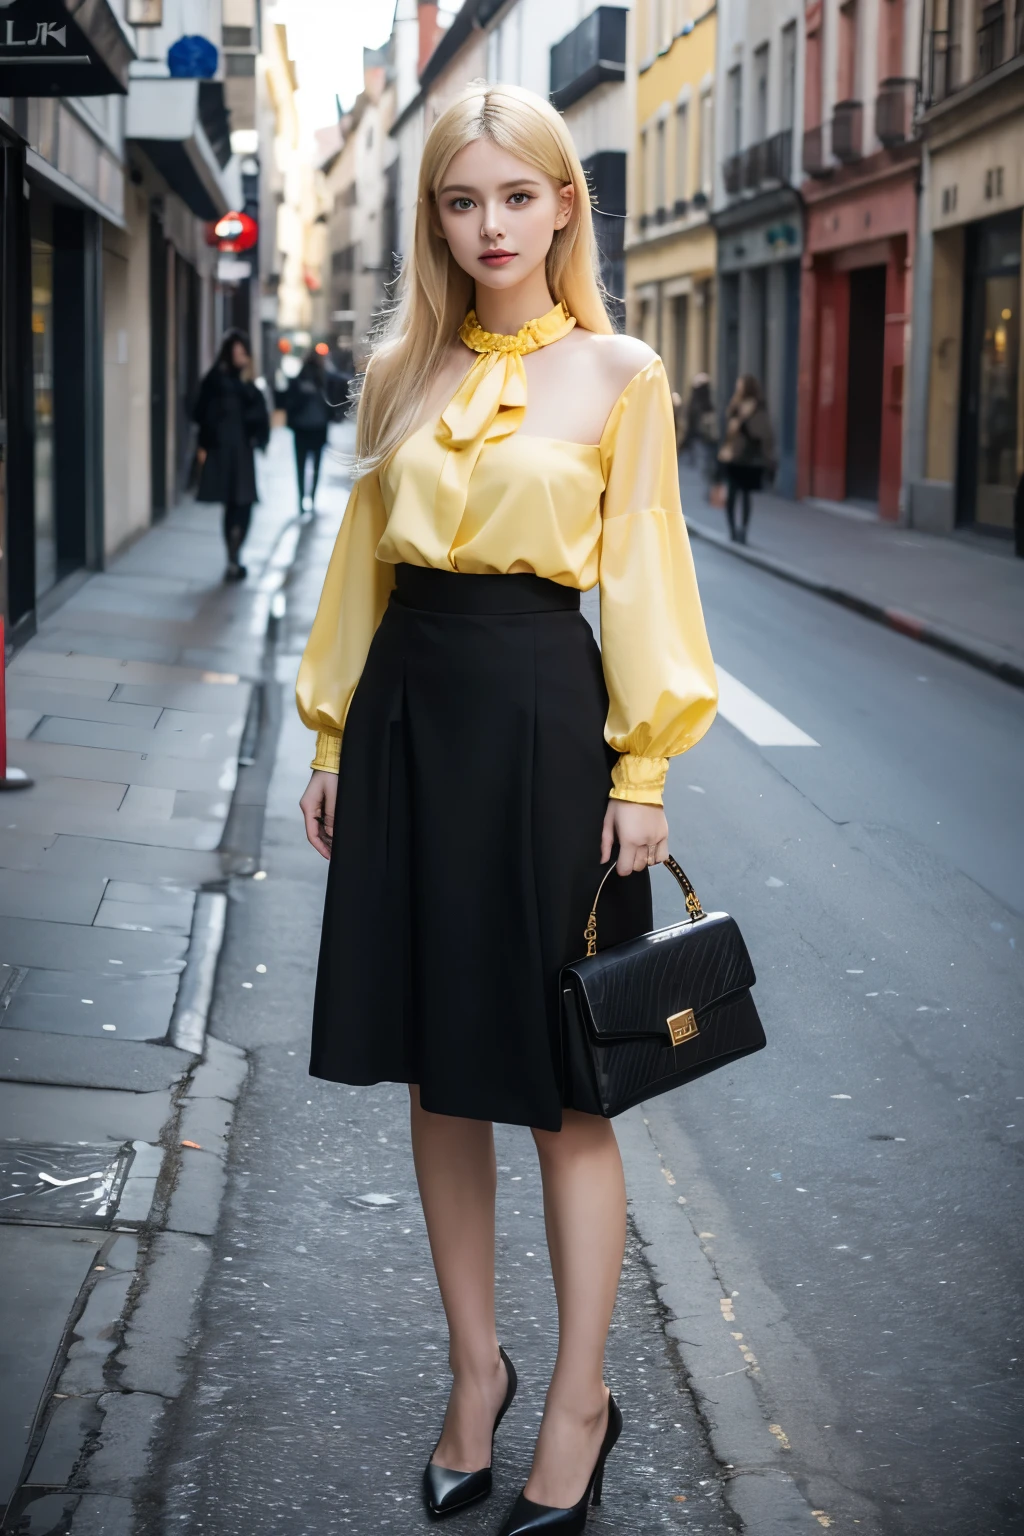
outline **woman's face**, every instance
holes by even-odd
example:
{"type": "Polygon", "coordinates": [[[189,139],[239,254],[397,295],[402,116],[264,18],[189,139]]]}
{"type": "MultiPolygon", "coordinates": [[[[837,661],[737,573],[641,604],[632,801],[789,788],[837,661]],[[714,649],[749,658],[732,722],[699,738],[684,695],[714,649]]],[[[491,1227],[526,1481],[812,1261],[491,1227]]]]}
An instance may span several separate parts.
{"type": "Polygon", "coordinates": [[[555,231],[567,225],[573,208],[574,187],[560,183],[483,138],[469,143],[452,158],[438,190],[436,204],[440,228],[456,262],[477,283],[492,289],[512,289],[545,263],[555,231]]]}
{"type": "Polygon", "coordinates": [[[235,340],[232,346],[231,360],[233,368],[239,371],[243,371],[249,367],[251,359],[247,349],[241,341],[235,340]]]}

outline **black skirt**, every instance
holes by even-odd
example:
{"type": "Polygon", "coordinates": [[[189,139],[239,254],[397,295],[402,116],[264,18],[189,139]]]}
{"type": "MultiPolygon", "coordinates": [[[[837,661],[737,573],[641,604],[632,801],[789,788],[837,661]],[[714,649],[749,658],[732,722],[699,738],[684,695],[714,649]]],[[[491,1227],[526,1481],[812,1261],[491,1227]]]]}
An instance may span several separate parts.
{"type": "MultiPolygon", "coordinates": [[[[603,740],[607,701],[598,646],[579,610],[579,593],[535,576],[464,575],[399,565],[397,585],[371,646],[346,722],[315,999],[311,1073],[350,1085],[392,1081],[418,1084],[423,1108],[439,1113],[558,1130],[568,1101],[563,1083],[558,975],[562,965],[584,953],[583,929],[601,876],[600,841],[615,754],[603,740]]],[[[609,882],[601,901],[601,946],[636,936],[651,928],[650,881],[646,871],[609,882]]]]}

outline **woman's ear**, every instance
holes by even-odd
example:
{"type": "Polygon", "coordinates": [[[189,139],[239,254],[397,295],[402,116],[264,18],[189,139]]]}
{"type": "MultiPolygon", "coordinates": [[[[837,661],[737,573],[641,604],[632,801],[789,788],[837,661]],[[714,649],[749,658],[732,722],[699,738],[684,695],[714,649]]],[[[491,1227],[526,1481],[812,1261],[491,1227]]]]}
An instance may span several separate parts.
{"type": "Polygon", "coordinates": [[[570,182],[561,186],[558,191],[558,198],[559,206],[554,226],[557,231],[563,228],[568,224],[571,217],[575,200],[575,186],[570,182]]]}

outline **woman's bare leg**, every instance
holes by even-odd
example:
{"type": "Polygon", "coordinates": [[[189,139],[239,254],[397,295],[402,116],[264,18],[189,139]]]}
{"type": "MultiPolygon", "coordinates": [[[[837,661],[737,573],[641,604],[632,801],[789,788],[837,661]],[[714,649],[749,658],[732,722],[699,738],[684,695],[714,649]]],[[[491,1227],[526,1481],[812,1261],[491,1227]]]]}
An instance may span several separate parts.
{"type": "Polygon", "coordinates": [[[607,1391],[603,1383],[604,1351],[616,1297],[624,1253],[626,1222],[626,1193],[620,1154],[610,1121],[566,1109],[561,1132],[534,1131],[542,1173],[546,1230],[558,1305],[559,1345],[526,1496],[534,1502],[562,1509],[579,1501],[594,1467],[607,1424],[607,1391]]]}
{"type": "Polygon", "coordinates": [[[442,1435],[433,1459],[442,1467],[469,1472],[489,1465],[492,1425],[507,1389],[507,1376],[498,1352],[494,1305],[494,1262],[496,1167],[491,1123],[431,1113],[420,1106],[418,1088],[410,1088],[413,1155],[434,1265],[449,1328],[449,1360],[454,1379],[442,1435]]]}

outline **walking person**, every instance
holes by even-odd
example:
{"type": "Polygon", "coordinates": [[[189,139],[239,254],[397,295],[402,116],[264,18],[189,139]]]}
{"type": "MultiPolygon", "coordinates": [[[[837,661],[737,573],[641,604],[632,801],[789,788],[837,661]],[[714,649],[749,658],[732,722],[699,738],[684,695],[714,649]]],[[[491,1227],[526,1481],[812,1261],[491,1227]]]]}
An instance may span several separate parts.
{"type": "MultiPolygon", "coordinates": [[[[330,376],[323,357],[312,348],[305,357],[301,370],[289,383],[286,396],[286,420],[294,438],[300,512],[307,512],[307,463],[312,460],[311,484],[308,495],[309,511],[314,511],[322,454],[327,441],[328,427],[332,417],[332,407],[329,402],[330,376]]],[[[335,399],[340,399],[340,386],[336,380],[335,399]]]]}
{"type": "Polygon", "coordinates": [[[750,518],[752,493],[762,488],[765,476],[775,474],[774,443],[770,419],[758,381],[752,374],[744,374],[739,377],[727,410],[724,438],[718,452],[718,459],[725,472],[727,486],[726,509],[730,540],[746,544],[750,518]],[[736,511],[738,501],[741,508],[741,521],[737,522],[736,511]]]}
{"type": "Polygon", "coordinates": [[[224,336],[215,362],[202,381],[192,418],[199,426],[197,458],[201,467],[196,499],[201,502],[222,504],[224,508],[223,531],[227,554],[226,581],[243,580],[248,572],[238,559],[250,524],[252,504],[258,500],[255,474],[254,449],[265,449],[269,441],[269,420],[264,397],[251,378],[252,362],[248,338],[242,331],[230,330],[224,336]]]}
{"type": "Polygon", "coordinates": [[[296,684],[300,717],[318,733],[312,776],[301,802],[308,840],[330,863],[313,1021],[312,1074],[342,1084],[408,1083],[414,1163],[450,1340],[451,1392],[441,1434],[424,1472],[424,1502],[439,1517],[490,1493],[492,1438],[516,1391],[516,1374],[495,1324],[495,1121],[530,1127],[539,1157],[559,1322],[558,1351],[528,1482],[501,1527],[502,1536],[581,1532],[623,1419],[603,1379],[604,1354],[625,1246],[626,1200],[621,1160],[610,1120],[576,1110],[562,1058],[558,971],[585,949],[582,932],[603,867],[617,869],[602,898],[602,946],[650,930],[650,867],[667,859],[669,833],[661,798],[669,758],[696,744],[715,716],[716,684],[680,502],[671,396],[662,360],[639,340],[614,333],[596,279],[595,246],[586,178],[564,121],[545,100],[515,86],[471,85],[434,123],[422,154],[414,245],[402,276],[402,299],[367,368],[357,419],[357,473],[296,684]],[[601,584],[602,652],[580,612],[580,592],[601,584]]]}

